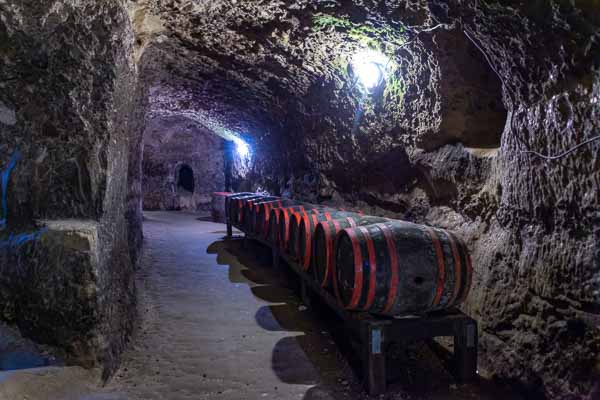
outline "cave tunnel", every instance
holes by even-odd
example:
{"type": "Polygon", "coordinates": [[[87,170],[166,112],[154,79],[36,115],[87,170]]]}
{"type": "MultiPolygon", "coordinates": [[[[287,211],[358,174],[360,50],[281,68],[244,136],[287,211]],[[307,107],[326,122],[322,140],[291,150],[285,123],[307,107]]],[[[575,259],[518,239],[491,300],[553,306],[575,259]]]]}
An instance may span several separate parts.
{"type": "Polygon", "coordinates": [[[179,168],[177,176],[177,188],[189,193],[194,193],[194,185],[195,187],[194,178],[194,173],[191,167],[184,164],[179,168]]]}
{"type": "Polygon", "coordinates": [[[398,1],[120,0],[101,2],[78,0],[42,2],[6,0],[0,8],[0,399],[306,399],[410,398],[429,399],[600,399],[600,6],[597,1],[398,1]]]}

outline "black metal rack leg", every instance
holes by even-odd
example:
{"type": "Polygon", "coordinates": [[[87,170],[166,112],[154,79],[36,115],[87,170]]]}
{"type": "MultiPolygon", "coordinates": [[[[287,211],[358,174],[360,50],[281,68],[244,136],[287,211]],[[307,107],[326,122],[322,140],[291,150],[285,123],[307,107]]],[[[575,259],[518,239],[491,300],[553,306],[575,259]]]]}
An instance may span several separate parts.
{"type": "Polygon", "coordinates": [[[271,248],[272,252],[272,266],[275,270],[279,269],[280,265],[280,255],[278,250],[274,247],[271,248]]]}
{"type": "Polygon", "coordinates": [[[361,325],[361,339],[363,350],[362,362],[363,362],[364,383],[369,395],[377,395],[385,393],[387,388],[385,352],[384,339],[385,324],[369,322],[361,325]]]}
{"type": "Polygon", "coordinates": [[[307,307],[311,307],[311,299],[321,299],[344,321],[346,330],[350,333],[354,343],[358,345],[356,354],[360,355],[364,388],[371,396],[385,393],[387,389],[386,350],[386,342],[392,342],[400,338],[423,339],[432,339],[439,336],[454,336],[454,355],[447,367],[459,382],[467,382],[477,378],[477,353],[478,339],[477,322],[458,310],[447,310],[442,313],[396,319],[379,319],[359,313],[351,313],[342,308],[331,294],[325,291],[297,263],[289,258],[277,246],[248,235],[243,242],[245,248],[248,241],[255,241],[271,247],[273,268],[290,267],[300,278],[301,299],[307,307]]]}
{"type": "Polygon", "coordinates": [[[230,223],[227,223],[227,238],[232,238],[233,233],[232,226],[230,223]]]}
{"type": "Polygon", "coordinates": [[[454,337],[454,363],[456,379],[460,382],[467,382],[476,378],[477,374],[477,355],[478,337],[477,324],[474,320],[470,320],[460,326],[459,332],[454,337]]]}
{"type": "Polygon", "coordinates": [[[309,308],[311,307],[311,296],[310,289],[304,279],[301,279],[301,298],[304,305],[309,308]]]}

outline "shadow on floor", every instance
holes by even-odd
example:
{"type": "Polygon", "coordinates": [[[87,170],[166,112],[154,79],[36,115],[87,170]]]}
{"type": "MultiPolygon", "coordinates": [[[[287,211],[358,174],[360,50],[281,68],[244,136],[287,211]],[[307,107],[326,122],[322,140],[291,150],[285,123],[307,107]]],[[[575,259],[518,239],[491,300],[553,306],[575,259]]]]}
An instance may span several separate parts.
{"type": "MultiPolygon", "coordinates": [[[[257,243],[237,239],[217,242],[208,247],[208,253],[217,254],[217,263],[229,266],[229,278],[231,282],[247,284],[255,297],[272,304],[261,307],[255,314],[256,323],[267,331],[291,332],[299,334],[279,339],[272,352],[271,367],[281,381],[290,384],[315,385],[305,393],[303,400],[346,399],[371,399],[363,390],[359,377],[353,372],[360,370],[353,344],[337,315],[317,299],[313,299],[310,310],[300,302],[297,278],[286,266],[279,270],[272,269],[271,250],[257,243]]],[[[488,400],[521,399],[518,395],[491,381],[483,379],[471,384],[459,385],[445,369],[442,362],[425,342],[420,341],[391,343],[389,363],[395,367],[391,369],[393,376],[387,393],[377,399],[484,399],[488,400]]]]}

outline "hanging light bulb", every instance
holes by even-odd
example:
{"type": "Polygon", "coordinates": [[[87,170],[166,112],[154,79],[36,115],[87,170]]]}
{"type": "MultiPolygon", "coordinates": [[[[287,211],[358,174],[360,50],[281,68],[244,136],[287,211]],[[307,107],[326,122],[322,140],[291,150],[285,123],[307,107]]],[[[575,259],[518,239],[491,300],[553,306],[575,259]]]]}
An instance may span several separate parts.
{"type": "Polygon", "coordinates": [[[354,55],[351,63],[353,72],[367,91],[367,92],[371,92],[379,86],[386,78],[387,67],[390,61],[386,56],[379,52],[374,50],[362,50],[354,55]]]}

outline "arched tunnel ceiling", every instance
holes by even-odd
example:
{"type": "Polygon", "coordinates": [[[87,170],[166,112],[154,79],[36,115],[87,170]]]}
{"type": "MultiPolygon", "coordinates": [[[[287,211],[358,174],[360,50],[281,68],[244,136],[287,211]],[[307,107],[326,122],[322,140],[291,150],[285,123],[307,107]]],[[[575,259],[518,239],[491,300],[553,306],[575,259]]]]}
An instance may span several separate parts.
{"type": "Polygon", "coordinates": [[[468,147],[498,149],[507,120],[507,110],[518,96],[525,101],[538,95],[526,81],[549,81],[541,90],[561,91],[558,81],[561,71],[558,66],[570,63],[567,54],[585,46],[587,24],[581,10],[552,0],[534,4],[527,2],[476,2],[424,0],[404,1],[325,1],[240,1],[142,0],[129,5],[137,36],[138,56],[143,78],[150,88],[150,118],[176,115],[202,123],[211,131],[227,138],[239,134],[249,138],[263,159],[277,155],[292,170],[315,170],[349,189],[373,165],[386,165],[378,177],[370,176],[368,181],[387,181],[391,171],[409,171],[405,174],[393,173],[396,189],[411,180],[412,154],[459,142],[468,147]],[[363,48],[377,48],[392,59],[393,67],[384,86],[371,97],[361,92],[349,67],[353,53],[363,48]],[[567,48],[557,40],[566,35],[572,39],[567,48]],[[526,48],[541,48],[535,53],[528,53],[526,48]],[[509,38],[518,31],[519,38],[509,38]]]}
{"type": "MultiPolygon", "coordinates": [[[[418,2],[347,2],[343,4],[333,1],[191,1],[149,0],[136,3],[131,9],[138,37],[138,45],[144,52],[141,63],[151,86],[150,95],[151,115],[177,114],[207,121],[208,126],[217,126],[215,133],[249,133],[259,137],[273,133],[285,133],[288,137],[311,117],[322,117],[329,127],[341,126],[350,131],[353,115],[361,96],[348,72],[348,64],[354,52],[360,48],[379,46],[389,55],[404,51],[410,59],[412,50],[404,43],[415,39],[415,35],[406,31],[406,25],[415,24],[429,26],[434,23],[426,7],[418,2]]],[[[402,87],[396,87],[391,96],[401,96],[402,87]]],[[[386,130],[397,129],[393,118],[386,130]]]]}

